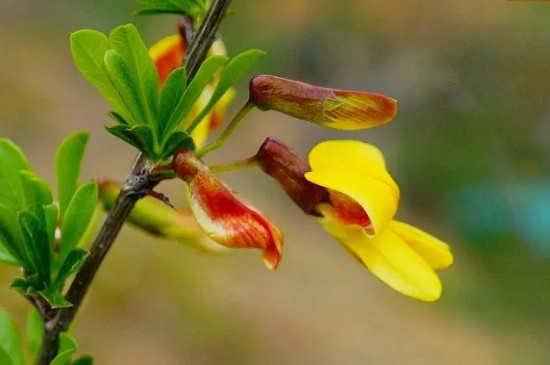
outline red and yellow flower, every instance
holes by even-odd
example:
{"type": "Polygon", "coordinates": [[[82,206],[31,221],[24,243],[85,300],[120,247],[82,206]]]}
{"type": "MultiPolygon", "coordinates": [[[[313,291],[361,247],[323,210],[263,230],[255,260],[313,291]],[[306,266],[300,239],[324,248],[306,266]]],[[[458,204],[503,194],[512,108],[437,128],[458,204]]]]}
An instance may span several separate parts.
{"type": "Polygon", "coordinates": [[[343,130],[355,130],[369,128],[381,125],[392,120],[396,113],[397,107],[397,101],[382,94],[341,90],[316,86],[302,82],[269,75],[261,75],[253,78],[250,83],[250,102],[262,110],[274,110],[326,127],[343,130]]]}
{"type": "Polygon", "coordinates": [[[273,270],[277,268],[281,259],[283,238],[279,230],[261,213],[252,207],[241,202],[230,189],[213,174],[207,166],[200,161],[193,152],[186,150],[180,150],[173,157],[173,167],[178,177],[187,183],[188,193],[188,200],[195,217],[208,236],[216,242],[230,248],[257,248],[263,250],[263,259],[267,267],[273,270]]]}
{"type": "Polygon", "coordinates": [[[413,226],[394,220],[399,200],[399,188],[387,170],[382,153],[374,146],[359,141],[325,141],[314,147],[309,156],[309,166],[288,148],[276,140],[268,139],[261,147],[256,157],[263,169],[280,183],[290,197],[307,213],[311,215],[356,258],[382,281],[403,294],[425,301],[436,301],[441,295],[441,283],[435,271],[449,267],[453,261],[453,256],[447,244],[413,226]]]}

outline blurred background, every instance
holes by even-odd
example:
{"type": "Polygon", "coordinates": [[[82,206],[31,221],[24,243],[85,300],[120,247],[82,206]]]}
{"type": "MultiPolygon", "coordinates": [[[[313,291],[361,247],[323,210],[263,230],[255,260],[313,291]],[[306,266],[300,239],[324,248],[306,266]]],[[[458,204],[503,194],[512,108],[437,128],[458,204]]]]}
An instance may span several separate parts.
{"type": "MultiPolygon", "coordinates": [[[[312,220],[301,213],[269,178],[254,170],[223,174],[223,179],[276,222],[286,235],[285,258],[274,274],[263,267],[258,252],[240,251],[221,256],[203,255],[179,244],[155,239],[127,226],[103,265],[74,328],[82,353],[93,354],[98,365],[143,364],[329,364],[500,364],[527,365],[550,364],[550,125],[550,3],[510,2],[501,0],[421,1],[309,0],[233,1],[237,13],[226,20],[221,31],[231,54],[246,48],[261,48],[269,54],[253,71],[290,77],[321,85],[385,93],[399,100],[399,114],[392,123],[377,129],[351,133],[323,129],[276,113],[254,112],[221,151],[208,156],[208,162],[223,163],[253,155],[266,136],[278,136],[305,157],[312,146],[323,139],[360,139],[378,145],[387,155],[389,168],[401,187],[403,196],[399,216],[452,244],[457,263],[441,275],[445,289],[441,300],[431,304],[416,302],[389,289],[356,262],[312,220]]],[[[68,34],[78,28],[95,28],[106,32],[124,22],[136,22],[149,44],[175,31],[176,17],[164,16],[136,19],[130,14],[135,5],[129,0],[2,0],[0,7],[0,134],[20,144],[38,173],[53,182],[53,157],[57,145],[65,135],[81,130],[93,131],[84,169],[84,178],[105,177],[123,179],[136,152],[103,131],[108,107],[94,88],[78,74],[69,55],[68,34]]],[[[7,308],[22,326],[29,305],[7,286],[18,272],[4,265],[0,269],[0,306],[7,308]]],[[[184,205],[183,186],[171,181],[161,187],[177,205],[184,205]]],[[[230,115],[247,95],[245,79],[230,115]]]]}

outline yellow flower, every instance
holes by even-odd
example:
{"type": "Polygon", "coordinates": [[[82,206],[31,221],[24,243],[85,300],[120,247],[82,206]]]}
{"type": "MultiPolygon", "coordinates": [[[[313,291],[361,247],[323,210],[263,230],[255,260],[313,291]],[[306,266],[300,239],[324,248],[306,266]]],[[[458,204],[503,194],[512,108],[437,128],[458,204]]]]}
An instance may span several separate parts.
{"type": "Polygon", "coordinates": [[[410,225],[393,220],[398,207],[399,189],[386,169],[383,156],[377,148],[371,145],[356,141],[326,141],[314,147],[309,156],[311,171],[304,174],[307,180],[328,190],[328,200],[317,205],[319,216],[315,218],[327,231],[339,241],[363,264],[380,279],[397,291],[420,300],[429,301],[436,301],[441,295],[441,283],[434,270],[447,268],[453,263],[453,257],[448,245],[426,233],[410,225]]]}
{"type": "MultiPolygon", "coordinates": [[[[172,35],[161,40],[154,45],[149,49],[149,53],[155,64],[159,77],[159,88],[163,84],[165,80],[172,71],[182,66],[187,46],[183,38],[179,35],[172,35]]],[[[223,122],[225,111],[227,107],[234,97],[235,93],[234,89],[230,88],[223,96],[211,111],[194,130],[191,135],[197,148],[200,148],[205,142],[208,137],[209,133],[219,128],[223,122]]],[[[194,107],[190,120],[193,120],[207,104],[215,89],[218,79],[214,78],[210,84],[206,87],[194,107]]],[[[209,55],[226,55],[225,46],[221,40],[216,40],[212,45],[209,55]]]]}
{"type": "Polygon", "coordinates": [[[374,146],[357,141],[327,141],[314,146],[309,156],[309,165],[287,146],[274,138],[267,138],[254,158],[262,170],[277,180],[288,196],[307,214],[313,217],[355,257],[380,279],[399,292],[424,301],[435,301],[441,296],[441,283],[434,270],[447,268],[454,262],[449,246],[432,236],[410,225],[394,220],[399,200],[399,188],[387,170],[382,153],[374,146]]]}

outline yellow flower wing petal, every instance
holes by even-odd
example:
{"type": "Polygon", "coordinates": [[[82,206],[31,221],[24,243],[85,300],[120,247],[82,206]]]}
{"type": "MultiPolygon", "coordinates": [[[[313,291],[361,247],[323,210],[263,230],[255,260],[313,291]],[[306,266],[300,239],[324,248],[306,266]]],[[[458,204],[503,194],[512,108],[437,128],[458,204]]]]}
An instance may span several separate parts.
{"type": "Polygon", "coordinates": [[[393,218],[397,210],[399,197],[389,186],[378,179],[351,172],[319,171],[313,171],[305,174],[306,179],[311,182],[329,189],[337,191],[346,195],[360,204],[370,218],[374,231],[375,235],[382,231],[393,218]]]}
{"type": "Polygon", "coordinates": [[[449,246],[445,243],[429,234],[415,227],[405,223],[396,221],[392,221],[390,224],[393,231],[414,250],[434,269],[444,269],[449,267],[453,263],[454,259],[449,246]]]}
{"type": "Polygon", "coordinates": [[[351,170],[362,169],[366,166],[375,165],[379,165],[384,168],[386,166],[383,154],[377,147],[360,141],[350,140],[329,140],[317,144],[311,151],[309,155],[309,161],[310,165],[313,170],[319,169],[346,168],[351,170]]]}
{"type": "Polygon", "coordinates": [[[423,301],[435,301],[440,297],[442,289],[441,283],[438,277],[431,267],[409,246],[390,229],[386,230],[373,238],[366,235],[358,228],[346,228],[327,218],[318,218],[318,220],[328,232],[340,241],[348,251],[352,254],[376,276],[395,290],[401,293],[423,301]]]}
{"type": "Polygon", "coordinates": [[[345,171],[358,173],[376,178],[387,184],[399,194],[399,190],[397,185],[391,176],[387,171],[385,161],[382,153],[377,147],[360,141],[348,140],[331,140],[319,143],[310,151],[309,158],[309,162],[310,166],[313,171],[322,170],[345,171]]]}

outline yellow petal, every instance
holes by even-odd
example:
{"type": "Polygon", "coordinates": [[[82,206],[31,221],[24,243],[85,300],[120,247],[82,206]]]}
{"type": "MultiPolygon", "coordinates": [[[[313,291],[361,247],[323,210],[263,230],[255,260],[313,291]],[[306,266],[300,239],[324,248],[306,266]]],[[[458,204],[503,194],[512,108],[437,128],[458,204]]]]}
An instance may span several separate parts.
{"type": "Polygon", "coordinates": [[[386,184],[377,179],[360,174],[351,172],[321,171],[313,171],[305,174],[306,179],[311,182],[329,189],[337,191],[346,195],[357,202],[364,209],[371,221],[375,235],[382,231],[393,218],[397,210],[399,198],[395,191],[386,184]]]}
{"type": "Polygon", "coordinates": [[[322,142],[315,146],[311,151],[309,155],[309,162],[310,166],[313,171],[321,170],[344,171],[352,172],[375,178],[383,182],[389,186],[399,195],[399,190],[397,185],[386,169],[385,161],[382,153],[378,148],[372,145],[358,141],[348,140],[331,140],[322,142]]]}
{"type": "Polygon", "coordinates": [[[402,222],[394,221],[390,224],[393,231],[405,242],[411,247],[434,269],[443,269],[448,267],[452,264],[454,259],[449,246],[440,240],[417,228],[402,222]]]}
{"type": "MultiPolygon", "coordinates": [[[[197,149],[201,148],[204,144],[209,134],[209,116],[207,116],[196,127],[191,134],[194,142],[197,149]]],[[[192,116],[188,121],[193,121],[194,119],[202,110],[207,104],[211,97],[213,93],[213,89],[210,85],[205,88],[197,101],[193,107],[192,116]]]]}
{"type": "Polygon", "coordinates": [[[423,301],[435,301],[440,297],[442,289],[441,282],[431,267],[409,246],[389,228],[373,238],[365,235],[359,228],[338,226],[338,223],[326,218],[318,218],[318,220],[328,232],[336,238],[361,262],[377,277],[398,292],[423,301]]]}

